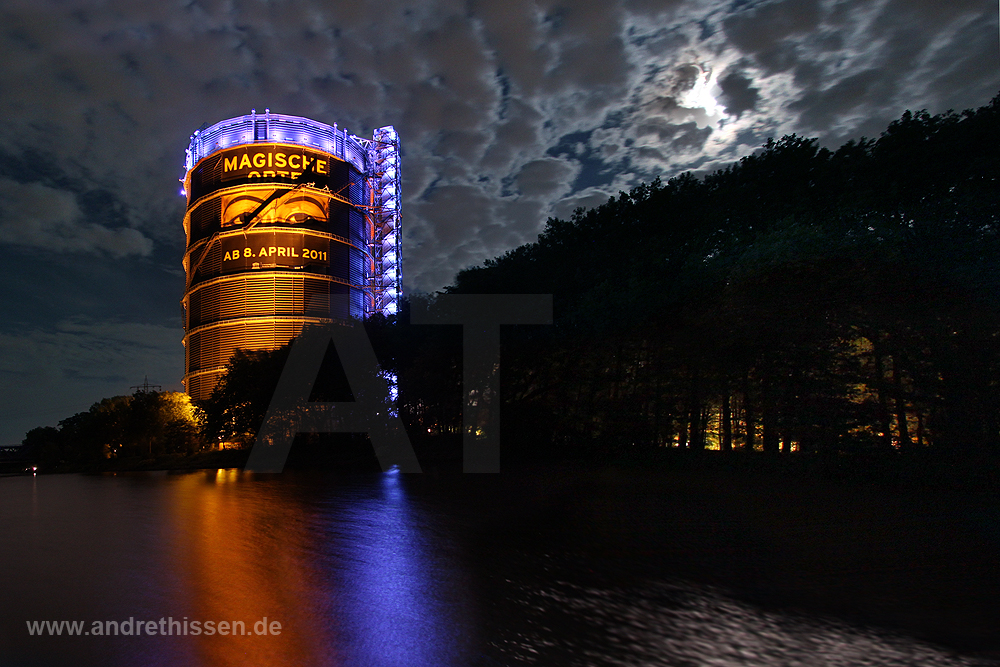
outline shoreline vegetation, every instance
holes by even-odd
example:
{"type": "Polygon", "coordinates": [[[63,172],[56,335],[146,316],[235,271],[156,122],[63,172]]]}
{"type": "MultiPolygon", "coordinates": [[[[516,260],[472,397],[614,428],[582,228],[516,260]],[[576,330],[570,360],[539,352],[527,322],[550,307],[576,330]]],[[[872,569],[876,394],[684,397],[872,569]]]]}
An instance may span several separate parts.
{"type": "MultiPolygon", "coordinates": [[[[1000,162],[987,148],[1000,142],[1000,94],[982,108],[935,116],[907,111],[875,139],[850,140],[835,151],[819,147],[816,140],[787,135],[723,170],[643,184],[591,211],[577,210],[569,220],[549,219],[538,240],[459,273],[446,294],[553,294],[554,325],[501,328],[501,435],[506,462],[566,460],[655,462],[661,460],[730,461],[724,465],[777,467],[787,471],[892,478],[938,478],[992,485],[1000,454],[1000,262],[1000,162]],[[719,450],[717,457],[678,457],[669,451],[719,450]]],[[[108,398],[54,426],[32,429],[13,458],[29,461],[43,472],[197,467],[239,463],[254,440],[287,357],[289,346],[273,351],[237,351],[211,398],[196,406],[181,392],[144,392],[108,398]]],[[[384,372],[398,383],[396,407],[419,452],[439,467],[456,467],[461,445],[441,444],[462,431],[462,336],[460,326],[412,326],[408,313],[437,297],[419,293],[403,300],[398,317],[368,319],[364,325],[384,372]]],[[[344,454],[321,453],[303,436],[297,465],[372,466],[370,443],[346,436],[344,454]]],[[[311,401],[353,401],[349,383],[332,347],[321,366],[311,401]]]]}
{"type": "MultiPolygon", "coordinates": [[[[510,442],[501,437],[501,473],[541,469],[556,469],[611,470],[655,473],[713,475],[723,478],[742,475],[778,487],[808,481],[850,487],[967,491],[971,493],[1000,493],[1000,457],[988,451],[970,455],[929,450],[904,452],[769,454],[762,452],[695,450],[592,441],[560,450],[529,441],[510,442]]],[[[156,456],[131,456],[61,464],[32,471],[33,460],[11,460],[0,458],[0,475],[133,472],[244,469],[251,447],[223,449],[208,449],[184,453],[167,453],[156,456]]],[[[296,437],[285,469],[291,472],[316,471],[322,472],[375,473],[383,471],[366,434],[321,434],[296,437]]],[[[462,474],[462,440],[459,434],[427,435],[410,433],[410,440],[425,475],[462,474]]]]}

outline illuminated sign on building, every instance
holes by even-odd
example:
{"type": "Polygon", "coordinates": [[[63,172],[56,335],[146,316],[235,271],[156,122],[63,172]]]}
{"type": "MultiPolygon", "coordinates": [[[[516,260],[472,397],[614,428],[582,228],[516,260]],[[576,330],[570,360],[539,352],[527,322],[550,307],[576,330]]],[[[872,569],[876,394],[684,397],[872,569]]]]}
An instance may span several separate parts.
{"type": "Polygon", "coordinates": [[[261,231],[263,232],[246,235],[228,236],[220,241],[220,251],[222,255],[222,272],[276,267],[303,268],[310,264],[329,264],[330,240],[303,234],[299,232],[282,231],[261,231]]]}
{"type": "Polygon", "coordinates": [[[289,341],[307,324],[395,313],[400,295],[399,162],[398,138],[391,126],[377,130],[371,140],[359,138],[337,128],[307,119],[266,113],[226,120],[195,133],[188,149],[184,185],[188,205],[183,224],[187,235],[185,308],[186,390],[196,401],[208,398],[235,349],[274,349],[289,341]]]}
{"type": "Polygon", "coordinates": [[[306,171],[313,171],[319,176],[329,175],[329,160],[306,154],[290,153],[272,148],[267,150],[247,150],[241,156],[235,155],[223,159],[223,181],[238,177],[253,178],[273,178],[277,176],[284,178],[296,178],[306,171]]]}

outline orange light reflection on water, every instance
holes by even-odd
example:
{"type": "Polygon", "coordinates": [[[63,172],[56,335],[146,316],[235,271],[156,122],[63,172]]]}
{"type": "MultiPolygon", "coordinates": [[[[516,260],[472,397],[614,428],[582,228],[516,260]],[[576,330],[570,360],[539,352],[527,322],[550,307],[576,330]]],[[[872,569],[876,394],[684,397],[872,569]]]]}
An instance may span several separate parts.
{"type": "Polygon", "coordinates": [[[286,486],[265,483],[237,470],[220,470],[216,472],[187,475],[178,480],[173,498],[171,534],[177,537],[169,567],[175,568],[174,579],[183,583],[178,607],[188,610],[188,621],[243,621],[247,635],[190,635],[178,641],[190,642],[200,664],[212,667],[250,664],[266,667],[293,665],[343,665],[337,658],[333,630],[315,610],[317,572],[309,557],[308,511],[286,486]],[[254,635],[254,624],[266,617],[268,626],[275,621],[281,624],[280,635],[254,635]]]}

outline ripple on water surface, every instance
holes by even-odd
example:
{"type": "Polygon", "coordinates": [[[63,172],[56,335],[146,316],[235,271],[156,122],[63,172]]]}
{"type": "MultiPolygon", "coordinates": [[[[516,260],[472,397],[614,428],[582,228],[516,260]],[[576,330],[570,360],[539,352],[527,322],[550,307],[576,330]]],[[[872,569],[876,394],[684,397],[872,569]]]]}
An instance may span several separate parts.
{"type": "Polygon", "coordinates": [[[640,588],[595,588],[560,581],[546,588],[520,586],[509,602],[523,611],[522,621],[497,641],[493,647],[511,664],[614,666],[628,666],[717,667],[756,665],[771,667],[974,667],[996,666],[998,662],[962,657],[910,638],[825,620],[760,610],[715,591],[683,583],[656,583],[640,588]]]}

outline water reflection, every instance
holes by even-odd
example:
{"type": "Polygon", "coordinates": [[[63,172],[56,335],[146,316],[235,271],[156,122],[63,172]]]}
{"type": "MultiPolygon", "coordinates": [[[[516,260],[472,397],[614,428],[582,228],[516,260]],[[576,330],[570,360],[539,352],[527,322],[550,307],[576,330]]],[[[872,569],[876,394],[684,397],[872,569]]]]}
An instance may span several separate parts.
{"type": "Polygon", "coordinates": [[[236,470],[220,470],[213,474],[187,475],[177,481],[171,493],[173,547],[167,564],[185,584],[175,592],[175,603],[191,621],[230,622],[229,635],[203,633],[185,638],[194,646],[201,665],[244,665],[252,655],[253,664],[267,666],[340,664],[329,660],[335,640],[323,619],[311,611],[318,573],[308,554],[311,539],[307,508],[295,486],[255,479],[236,470]],[[281,634],[270,634],[272,626],[281,634]]]}
{"type": "Polygon", "coordinates": [[[448,542],[434,526],[435,520],[408,498],[402,477],[397,472],[353,478],[346,484],[344,478],[257,479],[234,470],[184,478],[173,493],[176,543],[171,562],[186,585],[177,600],[191,618],[244,620],[247,629],[260,618],[282,623],[280,636],[200,636],[193,639],[203,665],[242,665],[251,654],[255,665],[389,665],[398,667],[457,664],[463,649],[462,637],[469,636],[467,615],[455,615],[453,609],[468,607],[462,588],[453,584],[462,577],[460,564],[447,561],[448,542]]]}
{"type": "Polygon", "coordinates": [[[178,594],[178,601],[191,618],[243,620],[248,628],[262,618],[282,623],[280,636],[200,636],[193,639],[202,665],[243,665],[250,654],[257,665],[382,665],[398,667],[461,664],[465,638],[471,634],[468,615],[454,612],[471,606],[464,597],[462,565],[448,560],[449,541],[435,519],[407,495],[403,477],[395,471],[378,476],[343,478],[257,479],[234,470],[184,478],[173,493],[176,542],[171,562],[186,585],[178,594]]]}
{"type": "MultiPolygon", "coordinates": [[[[621,511],[608,510],[614,489],[565,496],[573,502],[536,507],[539,495],[523,491],[553,483],[551,478],[527,485],[486,483],[468,476],[438,484],[425,477],[393,474],[348,477],[309,475],[256,476],[226,470],[196,473],[101,476],[43,476],[0,480],[0,665],[149,666],[293,665],[363,667],[436,667],[511,664],[564,665],[951,665],[989,664],[960,657],[907,638],[754,608],[708,589],[661,581],[663,545],[648,552],[657,576],[608,579],[598,571],[605,559],[578,559],[567,541],[576,515],[586,519],[575,544],[616,560],[650,531],[650,521],[634,522],[640,505],[623,503],[621,511]],[[138,620],[241,621],[250,635],[28,637],[25,620],[138,620]],[[279,635],[253,635],[254,624],[264,619],[282,624],[279,635]],[[573,514],[589,498],[594,511],[573,514]]],[[[677,498],[661,507],[677,511],[677,498]]]]}
{"type": "Polygon", "coordinates": [[[170,475],[60,476],[3,480],[0,492],[1,564],[9,575],[0,584],[0,664],[36,665],[175,665],[216,667],[230,665],[390,666],[461,665],[472,630],[467,576],[440,521],[408,497],[402,476],[328,477],[259,477],[227,470],[170,475]],[[60,619],[122,623],[130,618],[139,621],[175,620],[171,636],[28,637],[25,620],[60,619]],[[229,621],[231,634],[194,634],[194,623],[229,621]],[[281,634],[257,635],[266,616],[268,631],[279,621],[281,634]]]}
{"type": "Polygon", "coordinates": [[[349,665],[388,665],[404,667],[463,665],[472,632],[470,606],[461,565],[448,557],[454,542],[424,507],[406,493],[405,477],[392,470],[382,475],[377,486],[359,486],[351,493],[339,494],[325,502],[320,531],[324,538],[323,562],[334,576],[330,584],[338,592],[330,598],[334,605],[331,615],[341,620],[344,633],[341,648],[349,665]]]}
{"type": "Polygon", "coordinates": [[[996,667],[997,662],[964,658],[904,636],[849,625],[832,620],[763,611],[711,589],[681,582],[651,582],[638,588],[596,588],[560,581],[545,587],[524,586],[514,591],[510,602],[522,610],[521,618],[503,633],[496,646],[505,664],[605,667],[632,665],[685,665],[796,667],[815,664],[830,667],[996,667]]]}

